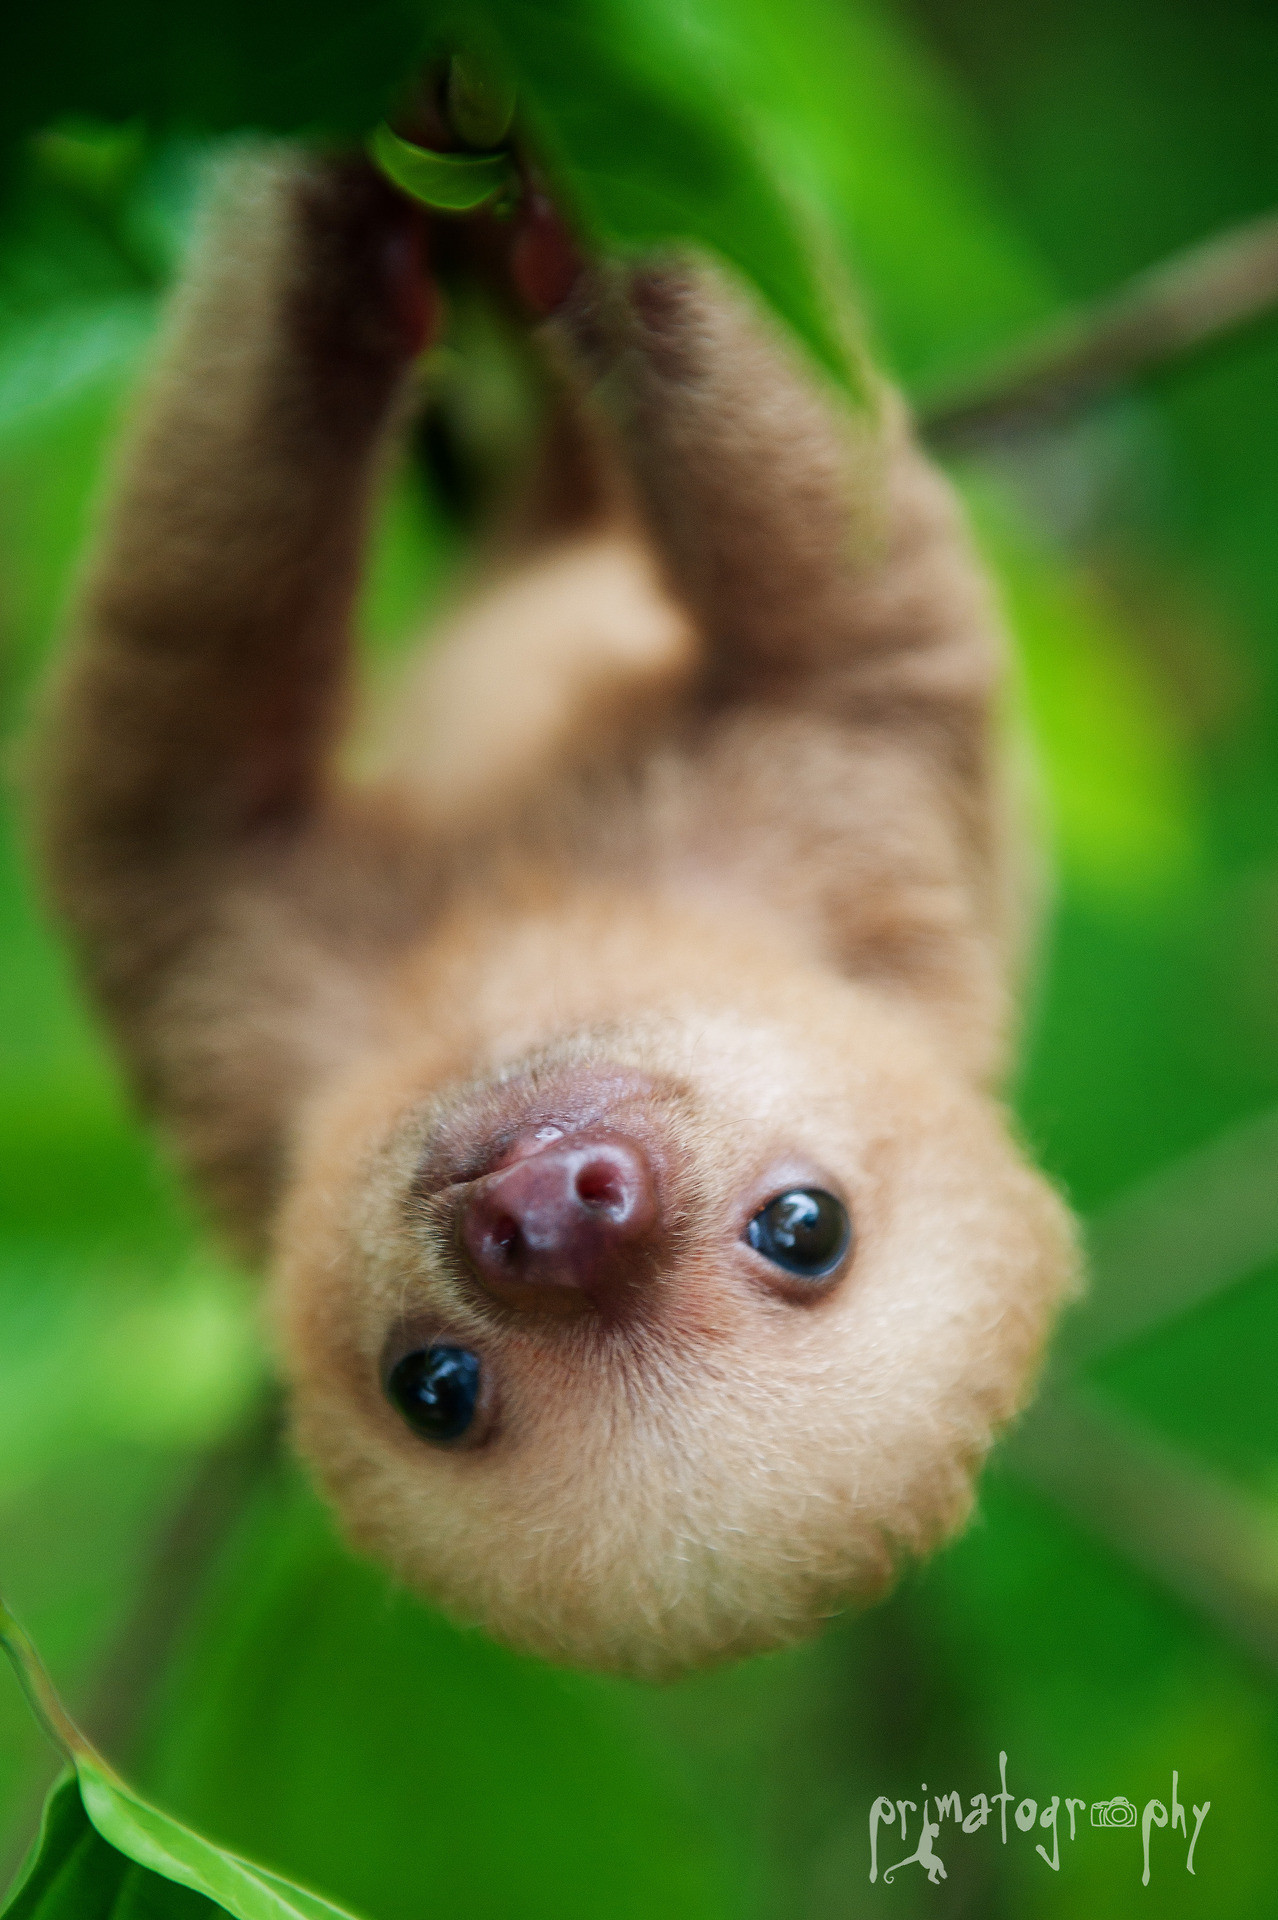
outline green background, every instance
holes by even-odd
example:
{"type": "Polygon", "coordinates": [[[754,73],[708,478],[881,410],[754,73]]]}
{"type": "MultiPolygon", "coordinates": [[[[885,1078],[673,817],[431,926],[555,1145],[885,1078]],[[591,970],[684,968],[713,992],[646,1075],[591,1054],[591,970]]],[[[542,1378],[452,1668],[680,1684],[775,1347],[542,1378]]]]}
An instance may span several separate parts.
{"type": "MultiPolygon", "coordinates": [[[[957,469],[1012,614],[1043,760],[1060,879],[1015,1096],[1027,1135],[1094,1229],[1097,1292],[1073,1339],[1083,1367],[994,1464],[972,1530],[866,1619],[836,1625],[816,1645],[659,1691],[546,1671],[447,1626],[344,1556],[288,1470],[263,1478],[201,1585],[160,1670],[125,1675],[141,1710],[124,1754],[140,1783],[210,1832],[381,1919],[622,1914],[772,1916],[1125,1914],[1255,1916],[1278,1910],[1278,1718],[1278,1229],[1267,1115],[1278,1099],[1278,322],[1263,323],[1050,429],[966,458],[957,469]],[[1003,1749],[1017,1796],[1129,1797],[1211,1803],[1189,1878],[1181,1838],[1154,1831],[1151,1887],[1140,1889],[1140,1833],[1081,1830],[1052,1874],[1015,1826],[940,1841],[950,1878],[869,1885],[868,1812],[875,1795],[993,1791],[1003,1749]]],[[[1053,315],[1278,199],[1278,21],[1252,0],[1062,0],[1049,10],[993,0],[654,1],[642,10],[581,3],[497,7],[540,131],[596,225],[624,239],[686,229],[730,251],[830,357],[799,237],[817,219],[862,291],[874,348],[917,398],[1016,346],[1053,315]]],[[[0,860],[0,1581],[73,1704],[92,1721],[110,1651],[146,1589],[159,1537],[203,1451],[236,1427],[263,1374],[250,1282],[211,1251],[135,1120],[35,904],[16,804],[6,802],[0,860]]],[[[9,179],[0,256],[0,656],[11,795],[30,701],[209,151],[241,127],[363,130],[427,36],[414,9],[74,7],[13,26],[0,113],[9,179]]],[[[371,662],[389,662],[465,548],[465,535],[410,461],[392,485],[365,603],[371,662]]],[[[0,1842],[16,1859],[53,1766],[14,1689],[0,1682],[0,1842]]],[[[488,367],[489,437],[501,458],[504,389],[488,367]]]]}

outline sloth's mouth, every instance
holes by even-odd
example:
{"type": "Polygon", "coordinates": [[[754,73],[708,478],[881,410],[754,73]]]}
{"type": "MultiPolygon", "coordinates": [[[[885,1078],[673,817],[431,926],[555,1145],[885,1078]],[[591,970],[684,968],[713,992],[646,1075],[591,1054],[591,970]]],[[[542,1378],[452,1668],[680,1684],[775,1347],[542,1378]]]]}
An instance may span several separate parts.
{"type": "Polygon", "coordinates": [[[490,1173],[500,1171],[521,1161],[534,1157],[565,1137],[569,1130],[568,1125],[551,1121],[544,1123],[528,1134],[519,1136],[505,1151],[501,1152],[486,1171],[490,1173]]]}
{"type": "Polygon", "coordinates": [[[476,1162],[468,1161],[454,1172],[429,1185],[418,1181],[414,1190],[424,1197],[453,1188],[471,1184],[518,1162],[532,1157],[564,1138],[570,1131],[569,1124],[553,1122],[544,1123],[527,1133],[518,1135],[512,1140],[505,1137],[476,1162]]]}
{"type": "Polygon", "coordinates": [[[575,1068],[548,1075],[529,1070],[463,1093],[434,1129],[412,1184],[412,1198],[420,1203],[450,1188],[469,1184],[541,1152],[567,1137],[597,1130],[642,1134],[648,1153],[665,1154],[663,1112],[679,1094],[645,1074],[627,1069],[606,1070],[575,1068]]]}

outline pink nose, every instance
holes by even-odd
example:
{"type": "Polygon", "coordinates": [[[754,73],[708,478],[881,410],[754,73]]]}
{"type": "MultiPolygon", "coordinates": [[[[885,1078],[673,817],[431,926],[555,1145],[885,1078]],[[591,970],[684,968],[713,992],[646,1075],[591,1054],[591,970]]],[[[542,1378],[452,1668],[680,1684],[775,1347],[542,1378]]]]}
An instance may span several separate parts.
{"type": "Polygon", "coordinates": [[[470,1184],[459,1216],[459,1239],[480,1285],[506,1304],[563,1313],[604,1304],[640,1273],[658,1216],[657,1194],[651,1163],[639,1144],[617,1137],[574,1138],[546,1146],[470,1184]]]}

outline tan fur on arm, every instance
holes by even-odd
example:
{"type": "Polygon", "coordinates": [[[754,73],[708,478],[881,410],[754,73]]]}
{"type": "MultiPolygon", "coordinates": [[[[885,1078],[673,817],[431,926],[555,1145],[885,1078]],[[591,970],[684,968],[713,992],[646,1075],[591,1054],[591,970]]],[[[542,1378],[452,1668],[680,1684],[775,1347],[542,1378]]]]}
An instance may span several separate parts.
{"type": "Polygon", "coordinates": [[[761,910],[804,917],[837,964],[932,1006],[957,1054],[982,1077],[1002,1067],[1007,1019],[1007,978],[1015,940],[1007,899],[1022,865],[1003,790],[997,704],[1007,649],[991,596],[951,487],[916,446],[902,401],[884,385],[866,410],[856,411],[740,290],[716,270],[679,260],[589,273],[551,327],[552,339],[614,422],[669,587],[692,613],[705,642],[679,820],[671,827],[692,866],[759,890],[761,910]]]}
{"type": "Polygon", "coordinates": [[[405,244],[405,210],[361,163],[327,165],[281,150],[232,163],[215,191],[120,464],[109,509],[79,596],[71,640],[34,753],[44,862],[54,900],[149,1102],[169,1116],[195,1165],[209,1171],[222,1210],[255,1232],[273,1186],[281,1128],[311,1056],[333,1052],[332,1001],[353,1001],[350,951],[370,941],[370,850],[348,857],[349,828],[325,852],[327,760],[345,710],[350,621],[371,490],[411,347],[395,303],[395,249],[405,244]]]}
{"type": "Polygon", "coordinates": [[[887,703],[979,703],[991,691],[999,665],[984,585],[949,488],[915,445],[900,398],[880,384],[865,407],[853,407],[725,274],[691,262],[672,261],[588,273],[551,328],[569,359],[592,377],[621,434],[649,527],[679,597],[689,606],[710,643],[710,686],[728,699],[830,700],[829,673],[868,719],[879,722],[887,703]]]}

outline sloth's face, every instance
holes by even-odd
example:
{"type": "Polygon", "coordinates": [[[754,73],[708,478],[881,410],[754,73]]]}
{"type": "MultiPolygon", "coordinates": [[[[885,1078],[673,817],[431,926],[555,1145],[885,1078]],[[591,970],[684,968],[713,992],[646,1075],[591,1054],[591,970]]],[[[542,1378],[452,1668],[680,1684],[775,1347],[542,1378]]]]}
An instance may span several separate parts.
{"type": "Polygon", "coordinates": [[[837,985],[798,1018],[748,1019],[715,1005],[580,1034],[467,1081],[422,1095],[410,1067],[372,1076],[333,1104],[313,1131],[283,1241],[293,1251],[276,1296],[301,1440],[352,1534],[420,1590],[514,1644],[575,1663],[656,1675],[788,1641],[884,1587],[902,1553],[927,1549],[965,1517],[973,1475],[997,1423],[1015,1411],[1070,1270],[1070,1239],[1060,1205],[1014,1152],[992,1107],[948,1078],[883,1005],[837,985]]]}

